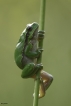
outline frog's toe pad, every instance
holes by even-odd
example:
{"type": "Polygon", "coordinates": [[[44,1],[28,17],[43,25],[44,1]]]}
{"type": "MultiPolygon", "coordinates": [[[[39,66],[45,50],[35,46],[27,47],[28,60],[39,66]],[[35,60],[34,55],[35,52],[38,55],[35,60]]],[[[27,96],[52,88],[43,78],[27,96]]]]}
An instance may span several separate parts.
{"type": "MultiPolygon", "coordinates": [[[[44,97],[39,94],[38,98],[41,98],[44,97]]],[[[35,93],[33,93],[33,98],[35,95],[35,93]]]]}

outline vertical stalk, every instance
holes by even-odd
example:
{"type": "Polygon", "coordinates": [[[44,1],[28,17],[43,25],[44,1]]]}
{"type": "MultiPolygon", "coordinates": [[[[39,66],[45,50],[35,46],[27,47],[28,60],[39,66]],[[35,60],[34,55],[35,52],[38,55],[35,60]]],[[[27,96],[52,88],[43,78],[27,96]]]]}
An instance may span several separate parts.
{"type": "Polygon", "coordinates": [[[40,26],[39,25],[39,30],[44,30],[45,18],[45,10],[46,0],[41,0],[40,9],[40,15],[39,24],[40,26]]]}
{"type": "MultiPolygon", "coordinates": [[[[39,29],[40,31],[44,31],[45,17],[45,8],[46,0],[41,0],[40,10],[40,14],[39,25],[39,29]]],[[[35,84],[34,91],[34,97],[33,106],[38,106],[38,102],[39,90],[40,76],[40,72],[38,72],[36,76],[35,84]]],[[[43,46],[43,38],[44,36],[41,32],[40,35],[41,39],[39,38],[40,39],[38,43],[38,46],[41,50],[43,46]]],[[[37,64],[40,64],[41,63],[42,55],[42,53],[39,58],[37,60],[37,64]]]]}

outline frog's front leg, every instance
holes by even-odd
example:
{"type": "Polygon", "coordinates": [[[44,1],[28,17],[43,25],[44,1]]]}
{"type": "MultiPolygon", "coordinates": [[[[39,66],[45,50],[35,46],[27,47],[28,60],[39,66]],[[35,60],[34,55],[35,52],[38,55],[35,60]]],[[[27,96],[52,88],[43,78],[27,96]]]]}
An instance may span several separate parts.
{"type": "Polygon", "coordinates": [[[30,41],[29,43],[26,47],[24,53],[27,57],[33,59],[31,58],[36,58],[37,57],[42,53],[42,49],[38,49],[35,51],[32,49],[33,47],[32,43],[30,41]]]}
{"type": "Polygon", "coordinates": [[[21,77],[24,78],[33,78],[31,77],[35,75],[33,74],[35,74],[39,71],[43,69],[43,65],[41,64],[39,64],[35,65],[34,63],[30,63],[26,65],[22,70],[22,72],[21,77]]]}

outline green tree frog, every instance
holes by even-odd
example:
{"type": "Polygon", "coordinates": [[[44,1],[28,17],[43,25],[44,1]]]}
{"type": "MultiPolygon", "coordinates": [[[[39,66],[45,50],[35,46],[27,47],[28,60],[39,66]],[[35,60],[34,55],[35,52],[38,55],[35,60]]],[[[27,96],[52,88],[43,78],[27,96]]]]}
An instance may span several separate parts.
{"type": "Polygon", "coordinates": [[[41,64],[37,64],[37,58],[39,57],[43,50],[38,48],[37,44],[38,40],[38,31],[39,25],[35,22],[32,23],[27,25],[23,32],[22,33],[16,46],[15,53],[14,51],[14,56],[16,64],[22,71],[21,77],[24,78],[34,78],[35,80],[36,74],[38,71],[41,71],[40,78],[40,83],[39,94],[39,98],[43,97],[45,94],[45,92],[51,83],[53,79],[52,75],[48,74],[47,72],[43,71],[43,65],[41,64]]]}

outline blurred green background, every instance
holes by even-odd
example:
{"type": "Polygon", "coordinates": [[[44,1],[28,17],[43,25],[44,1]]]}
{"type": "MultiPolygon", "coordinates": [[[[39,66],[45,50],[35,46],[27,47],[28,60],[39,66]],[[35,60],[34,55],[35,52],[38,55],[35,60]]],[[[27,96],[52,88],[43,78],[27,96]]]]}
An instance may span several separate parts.
{"type": "MultiPolygon", "coordinates": [[[[33,99],[32,95],[34,90],[34,80],[30,79],[22,79],[21,76],[20,77],[22,71],[17,67],[14,61],[14,53],[15,47],[21,33],[26,26],[26,24],[31,23],[35,21],[39,23],[39,14],[40,0],[0,0],[0,106],[2,106],[1,102],[2,103],[9,103],[5,105],[8,106],[32,106],[33,99]]],[[[44,70],[53,75],[54,76],[54,80],[52,84],[48,90],[47,91],[45,97],[39,100],[39,106],[71,106],[71,0],[45,0],[47,1],[46,6],[46,10],[45,27],[46,34],[45,36],[43,49],[44,47],[44,49],[42,62],[44,66],[44,70]]]]}

